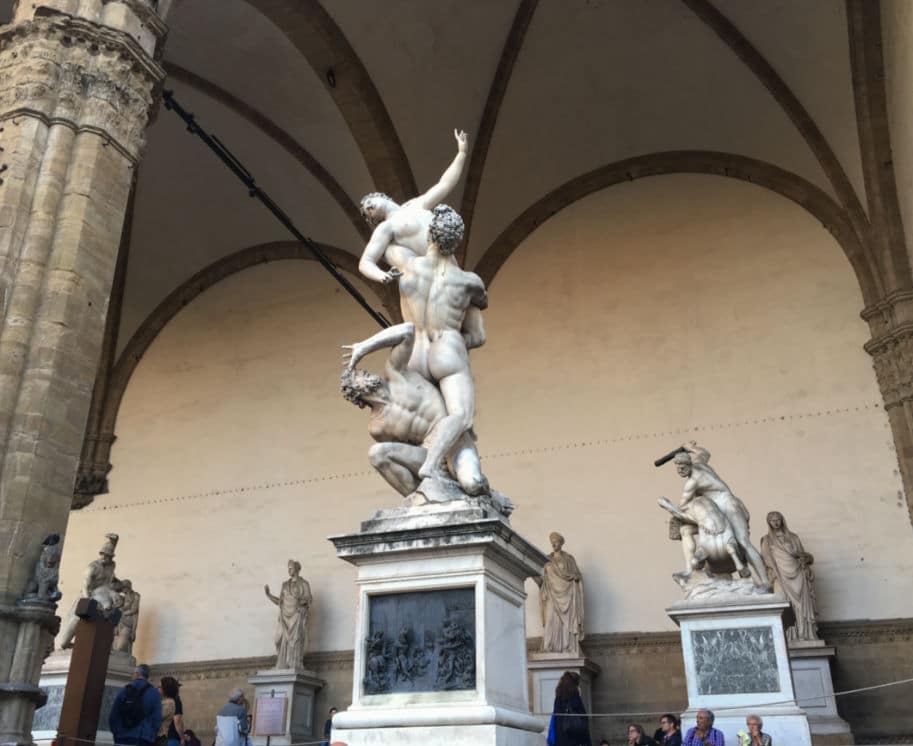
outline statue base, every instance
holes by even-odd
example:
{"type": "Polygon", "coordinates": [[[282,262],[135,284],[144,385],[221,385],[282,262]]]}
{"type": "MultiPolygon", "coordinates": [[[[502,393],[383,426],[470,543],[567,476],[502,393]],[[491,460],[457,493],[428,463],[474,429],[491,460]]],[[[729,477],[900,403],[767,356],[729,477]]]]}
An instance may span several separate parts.
{"type": "Polygon", "coordinates": [[[321,736],[315,723],[315,700],[317,691],[324,687],[326,682],[319,678],[311,671],[299,669],[271,669],[258,672],[247,681],[255,687],[253,707],[253,725],[249,742],[254,746],[286,746],[311,740],[321,736]]]}
{"type": "Polygon", "coordinates": [[[599,673],[601,669],[595,662],[584,656],[570,656],[564,653],[536,652],[529,655],[528,666],[530,679],[532,710],[540,719],[543,724],[543,728],[547,729],[554,703],[556,686],[564,672],[568,671],[578,674],[580,678],[580,691],[587,713],[592,713],[592,681],[599,673]]]}
{"type": "Polygon", "coordinates": [[[525,624],[525,578],[541,574],[547,558],[506,524],[503,513],[486,500],[467,498],[441,503],[380,511],[356,533],[331,537],[339,557],[357,567],[357,601],[352,706],[334,716],[332,740],[355,746],[446,744],[450,746],[539,746],[543,724],[529,712],[525,624]]]}
{"type": "Polygon", "coordinates": [[[716,715],[714,726],[723,732],[727,743],[737,743],[737,731],[747,731],[745,719],[750,713],[762,716],[765,731],[771,735],[774,743],[795,746],[811,746],[812,742],[807,714],[796,702],[782,617],[790,608],[787,601],[775,594],[753,594],[748,596],[703,601],[687,600],[675,604],[665,611],[680,628],[688,695],[688,710],[682,714],[683,724],[693,723],[698,709],[711,709],[716,715]]]}
{"type": "MultiPolygon", "coordinates": [[[[53,651],[42,667],[38,686],[46,693],[48,698],[46,704],[35,711],[32,729],[32,739],[37,744],[50,744],[56,737],[71,661],[72,649],[53,651]]],[[[127,653],[112,651],[110,654],[99,717],[99,729],[96,735],[96,744],[114,744],[113,734],[108,730],[108,722],[111,708],[116,697],[122,688],[131,681],[136,665],[135,657],[127,653]]]]}
{"type": "Polygon", "coordinates": [[[837,655],[835,649],[826,645],[821,639],[812,641],[794,641],[789,643],[790,664],[798,704],[807,712],[813,746],[852,746],[855,742],[850,726],[837,712],[831,673],[830,661],[837,655]]]}

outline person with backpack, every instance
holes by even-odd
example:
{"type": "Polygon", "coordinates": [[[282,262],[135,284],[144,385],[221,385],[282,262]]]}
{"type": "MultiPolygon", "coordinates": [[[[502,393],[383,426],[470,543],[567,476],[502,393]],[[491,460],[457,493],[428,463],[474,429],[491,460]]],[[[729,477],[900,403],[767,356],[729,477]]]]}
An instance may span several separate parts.
{"type": "Polygon", "coordinates": [[[132,680],[118,694],[112,706],[109,718],[109,728],[114,737],[114,743],[125,746],[153,746],[162,720],[162,700],[157,688],[151,685],[148,679],[150,671],[148,665],[140,664],[135,669],[132,680]]]}

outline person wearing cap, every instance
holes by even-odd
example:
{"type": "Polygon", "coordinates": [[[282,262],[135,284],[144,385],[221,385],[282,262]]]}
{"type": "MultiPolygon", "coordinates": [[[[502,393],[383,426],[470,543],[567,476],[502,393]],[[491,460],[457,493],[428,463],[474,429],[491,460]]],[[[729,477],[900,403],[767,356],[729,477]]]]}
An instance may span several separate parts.
{"type": "Polygon", "coordinates": [[[149,683],[149,665],[139,664],[134,671],[133,678],[118,694],[112,706],[109,718],[109,729],[113,735],[115,743],[125,746],[152,746],[155,742],[162,719],[162,700],[157,688],[149,683]],[[133,722],[134,715],[132,702],[141,702],[142,717],[133,722]]]}
{"type": "Polygon", "coordinates": [[[216,721],[216,731],[215,746],[246,746],[249,729],[246,702],[243,691],[237,687],[230,692],[228,701],[217,714],[216,721]]]}

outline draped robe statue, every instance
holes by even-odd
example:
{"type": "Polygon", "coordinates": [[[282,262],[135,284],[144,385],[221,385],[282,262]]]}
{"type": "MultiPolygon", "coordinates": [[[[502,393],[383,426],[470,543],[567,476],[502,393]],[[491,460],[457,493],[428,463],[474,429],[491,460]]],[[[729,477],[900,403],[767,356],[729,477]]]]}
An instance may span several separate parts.
{"type": "Polygon", "coordinates": [[[783,515],[775,510],[767,515],[769,529],[768,534],[761,538],[760,550],[775,590],[783,594],[790,601],[797,622],[786,630],[788,641],[811,641],[819,639],[817,633],[815,587],[814,589],[813,556],[805,551],[801,541],[797,535],[788,529],[783,515]]]}
{"type": "Polygon", "coordinates": [[[578,657],[582,655],[579,642],[584,639],[583,621],[584,617],[584,597],[582,576],[572,555],[562,550],[564,539],[559,533],[552,533],[549,538],[554,551],[550,555],[541,577],[534,579],[540,587],[540,609],[544,630],[542,652],[564,653],[571,657],[578,657]]]}
{"type": "Polygon", "coordinates": [[[283,582],[279,597],[270,594],[268,585],[264,586],[267,598],[279,607],[279,612],[274,640],[277,652],[276,668],[299,670],[303,668],[303,659],[307,646],[307,620],[312,597],[309,585],[299,574],[301,569],[300,563],[294,560],[289,560],[288,565],[289,580],[283,582]]]}

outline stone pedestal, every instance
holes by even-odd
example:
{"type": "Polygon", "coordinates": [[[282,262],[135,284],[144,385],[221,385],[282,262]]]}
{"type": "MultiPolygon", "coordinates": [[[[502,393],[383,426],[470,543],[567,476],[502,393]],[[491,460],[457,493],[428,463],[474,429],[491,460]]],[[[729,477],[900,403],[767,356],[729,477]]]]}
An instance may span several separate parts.
{"type": "Polygon", "coordinates": [[[667,613],[680,627],[688,694],[688,709],[682,716],[683,723],[693,725],[697,709],[712,709],[716,715],[715,727],[723,731],[727,743],[737,743],[736,731],[746,730],[745,717],[750,714],[760,715],[764,722],[764,731],[772,736],[774,743],[792,746],[811,746],[811,737],[806,713],[798,706],[794,690],[782,619],[789,606],[788,602],[773,594],[761,594],[737,598],[710,599],[705,601],[682,601],[667,609],[667,613]]]}
{"type": "Polygon", "coordinates": [[[532,746],[541,742],[542,722],[529,711],[524,579],[541,574],[547,557],[517,534],[486,501],[467,499],[448,503],[381,511],[357,533],[331,537],[339,557],[357,566],[357,605],[352,706],[334,717],[332,739],[353,746],[446,744],[450,746],[532,746]]]}
{"type": "MultiPolygon", "coordinates": [[[[537,652],[529,655],[528,665],[530,682],[532,711],[538,714],[545,730],[548,726],[550,716],[543,713],[551,713],[554,704],[555,692],[558,683],[564,672],[568,671],[578,674],[580,678],[580,692],[587,712],[592,714],[592,680],[598,675],[600,668],[596,663],[585,657],[570,657],[565,654],[537,652]]],[[[545,733],[541,739],[544,744],[545,733]]]]}
{"type": "Polygon", "coordinates": [[[836,707],[830,664],[831,659],[836,655],[835,649],[819,641],[791,643],[789,647],[790,662],[797,701],[807,713],[814,746],[850,746],[855,743],[849,724],[839,716],[836,707]]]}
{"type": "Polygon", "coordinates": [[[319,736],[315,723],[315,695],[326,683],[309,670],[271,669],[262,671],[248,678],[248,682],[256,687],[253,705],[253,726],[250,740],[253,746],[266,746],[268,732],[270,746],[282,746],[309,741],[319,736]],[[262,699],[282,699],[282,706],[275,709],[281,716],[281,728],[269,728],[275,721],[262,699]]]}
{"type": "MultiPolygon", "coordinates": [[[[48,744],[57,737],[57,732],[70,666],[72,649],[54,652],[49,656],[41,670],[39,686],[47,695],[47,703],[35,711],[32,730],[33,741],[37,744],[48,744]]],[[[136,665],[136,659],[130,654],[112,651],[110,655],[103,696],[96,739],[96,744],[114,744],[113,736],[108,729],[108,721],[112,705],[119,692],[132,678],[136,665]]]]}

